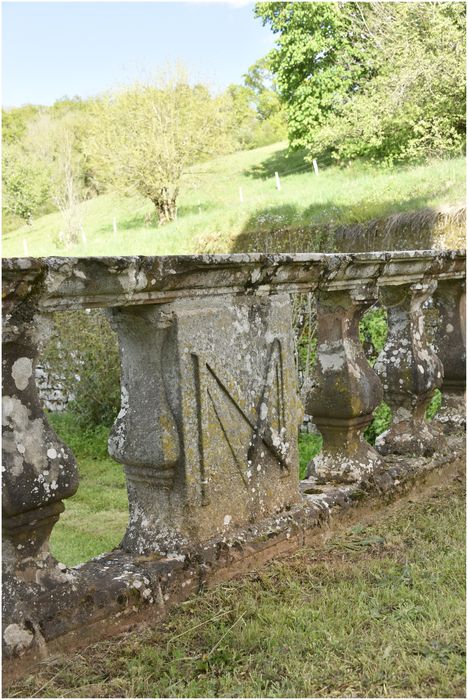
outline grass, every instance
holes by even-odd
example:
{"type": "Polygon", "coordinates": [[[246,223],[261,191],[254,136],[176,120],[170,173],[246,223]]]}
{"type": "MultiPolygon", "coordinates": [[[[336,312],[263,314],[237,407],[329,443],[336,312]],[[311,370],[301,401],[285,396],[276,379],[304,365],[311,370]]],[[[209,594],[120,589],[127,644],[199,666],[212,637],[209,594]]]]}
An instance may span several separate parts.
{"type": "Polygon", "coordinates": [[[463,482],[461,477],[417,494],[419,498],[400,501],[389,509],[365,518],[362,512],[360,522],[297,552],[293,557],[275,561],[239,581],[220,586],[173,609],[164,623],[94,645],[77,654],[49,660],[34,668],[24,680],[13,685],[6,693],[8,697],[413,697],[463,697],[465,692],[465,507],[463,482]]]}
{"type": "Polygon", "coordinates": [[[3,234],[3,253],[5,257],[24,255],[23,240],[27,241],[28,253],[33,256],[62,255],[135,255],[190,254],[207,251],[218,253],[256,249],[262,251],[270,245],[268,236],[280,229],[298,230],[302,227],[360,223],[399,212],[410,212],[426,207],[434,208],[442,204],[463,202],[465,193],[465,157],[448,160],[432,160],[423,165],[389,169],[356,163],[346,168],[321,167],[319,177],[314,175],[310,166],[304,163],[302,152],[288,156],[285,142],[249,151],[239,152],[199,165],[186,177],[179,202],[178,220],[159,229],[151,215],[152,204],[140,197],[125,197],[111,193],[84,202],[81,206],[82,221],[87,240],[65,249],[58,245],[58,235],[63,227],[61,215],[55,212],[42,217],[30,225],[3,234]],[[280,172],[282,191],[275,190],[274,171],[280,172]],[[114,236],[112,221],[116,217],[118,233],[114,236]],[[244,204],[239,201],[239,187],[243,190],[244,204]]]}
{"type": "Polygon", "coordinates": [[[128,521],[128,502],[123,467],[107,456],[107,444],[108,430],[102,427],[83,433],[76,428],[72,414],[50,414],[49,420],[59,435],[72,449],[78,462],[80,479],[79,491],[71,498],[66,500],[65,509],[52,533],[50,543],[52,554],[65,565],[73,566],[118,546],[125,532],[128,521]]]}

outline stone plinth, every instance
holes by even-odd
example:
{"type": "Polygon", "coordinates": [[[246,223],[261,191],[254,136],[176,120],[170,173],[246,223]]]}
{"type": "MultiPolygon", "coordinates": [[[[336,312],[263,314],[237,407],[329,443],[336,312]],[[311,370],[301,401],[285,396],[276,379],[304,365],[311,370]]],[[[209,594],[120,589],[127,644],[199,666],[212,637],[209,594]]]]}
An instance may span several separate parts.
{"type": "Polygon", "coordinates": [[[112,311],[112,318],[119,335],[122,361],[122,407],[110,439],[110,453],[124,464],[129,493],[130,524],[122,545],[128,550],[140,553],[149,551],[172,552],[262,519],[299,501],[297,470],[297,435],[302,413],[297,394],[291,332],[290,302],[288,294],[269,297],[239,297],[213,301],[208,305],[196,300],[185,300],[158,306],[140,306],[112,311]]]}

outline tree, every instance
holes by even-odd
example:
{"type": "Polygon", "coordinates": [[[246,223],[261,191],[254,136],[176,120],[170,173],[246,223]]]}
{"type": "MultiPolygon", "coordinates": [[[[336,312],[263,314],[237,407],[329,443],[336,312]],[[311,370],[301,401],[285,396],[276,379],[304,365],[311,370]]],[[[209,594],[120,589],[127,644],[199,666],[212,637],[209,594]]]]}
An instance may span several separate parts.
{"type": "Polygon", "coordinates": [[[3,145],[2,160],[3,198],[2,206],[5,211],[30,223],[35,211],[46,202],[49,195],[50,174],[41,161],[28,155],[20,145],[7,143],[3,145]]]}
{"type": "Polygon", "coordinates": [[[225,97],[213,97],[205,86],[199,84],[192,87],[181,73],[165,78],[155,85],[136,84],[118,93],[109,95],[96,103],[91,136],[88,141],[88,151],[97,169],[107,181],[124,190],[136,191],[153,202],[161,224],[171,221],[176,217],[176,204],[183,175],[192,164],[226,151],[229,147],[231,119],[229,112],[229,103],[225,97]]]}
{"type": "Polygon", "coordinates": [[[254,63],[249,69],[244,77],[245,86],[250,89],[257,116],[257,122],[253,136],[256,146],[264,145],[285,139],[287,135],[286,111],[278,93],[277,84],[271,65],[271,60],[269,56],[265,56],[254,63]]]}
{"type": "Polygon", "coordinates": [[[20,143],[26,132],[28,123],[37,115],[42,108],[34,105],[25,105],[18,108],[2,109],[2,142],[10,144],[13,143],[20,143]]]}
{"type": "Polygon", "coordinates": [[[29,155],[42,163],[43,167],[49,174],[49,194],[54,204],[62,215],[64,227],[61,243],[65,244],[77,243],[81,226],[79,204],[83,197],[84,186],[83,177],[83,162],[84,158],[81,147],[80,138],[83,128],[82,118],[79,113],[65,111],[62,116],[54,117],[48,112],[42,113],[37,119],[30,123],[24,141],[24,147],[29,155]]]}
{"type": "Polygon", "coordinates": [[[287,105],[289,133],[292,147],[307,147],[311,158],[326,151],[339,160],[364,156],[379,160],[415,160],[428,155],[442,155],[460,152],[465,141],[465,6],[460,2],[368,3],[275,3],[257,3],[256,14],[278,34],[277,48],[271,54],[272,66],[277,78],[279,91],[287,105]]]}

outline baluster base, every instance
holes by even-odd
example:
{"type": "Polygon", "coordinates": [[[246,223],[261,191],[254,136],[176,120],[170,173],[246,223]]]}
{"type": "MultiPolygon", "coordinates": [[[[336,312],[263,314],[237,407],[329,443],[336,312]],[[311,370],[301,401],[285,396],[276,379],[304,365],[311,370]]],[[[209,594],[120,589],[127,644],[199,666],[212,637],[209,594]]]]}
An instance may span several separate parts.
{"type": "Polygon", "coordinates": [[[425,418],[425,414],[430,398],[422,401],[414,412],[402,406],[395,410],[391,427],[377,438],[375,445],[379,453],[383,455],[392,454],[430,457],[443,446],[445,442],[440,428],[433,422],[428,422],[425,418]]]}
{"type": "Polygon", "coordinates": [[[324,437],[324,450],[309,463],[310,471],[309,476],[315,476],[318,483],[333,483],[337,484],[354,483],[367,479],[384,465],[380,456],[372,446],[365,441],[362,434],[367,425],[371,422],[372,416],[362,416],[352,419],[327,419],[326,423],[316,418],[317,427],[324,437]]]}
{"type": "Polygon", "coordinates": [[[441,427],[447,435],[455,430],[466,430],[466,402],[465,387],[451,387],[446,389],[444,382],[441,407],[433,420],[441,427]]]}

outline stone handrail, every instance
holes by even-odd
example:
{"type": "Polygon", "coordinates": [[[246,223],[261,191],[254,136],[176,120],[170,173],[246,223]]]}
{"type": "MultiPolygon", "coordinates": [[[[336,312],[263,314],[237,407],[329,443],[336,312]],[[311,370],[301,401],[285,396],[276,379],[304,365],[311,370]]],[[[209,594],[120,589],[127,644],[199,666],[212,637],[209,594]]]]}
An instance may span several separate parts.
{"type": "Polygon", "coordinates": [[[44,617],[58,591],[78,590],[91,569],[66,569],[49,554],[48,538],[67,500],[78,488],[77,467],[72,453],[53,431],[39,401],[34,371],[42,345],[51,332],[54,311],[104,307],[118,336],[121,353],[121,408],[109,440],[110,454],[124,465],[129,499],[129,524],[120,550],[135,561],[147,556],[175,562],[239,532],[305,507],[299,483],[297,433],[304,412],[296,388],[290,294],[313,291],[317,301],[317,360],[312,380],[303,388],[303,403],[324,437],[323,450],[310,467],[309,485],[343,484],[365,486],[385,479],[391,455],[429,456],[444,445],[443,433],[459,423],[465,379],[464,328],[465,252],[404,251],[384,253],[267,255],[13,259],[3,260],[3,425],[4,645],[10,656],[41,646],[74,628],[70,620],[44,633],[44,617]],[[359,337],[359,321],[366,309],[377,303],[388,310],[388,339],[373,368],[366,359],[359,337]],[[383,398],[393,411],[392,425],[371,448],[362,435],[383,398]],[[426,420],[425,411],[437,387],[444,392],[442,418],[437,427],[426,420]],[[426,335],[423,306],[430,298],[438,320],[430,343],[426,335]]]}

